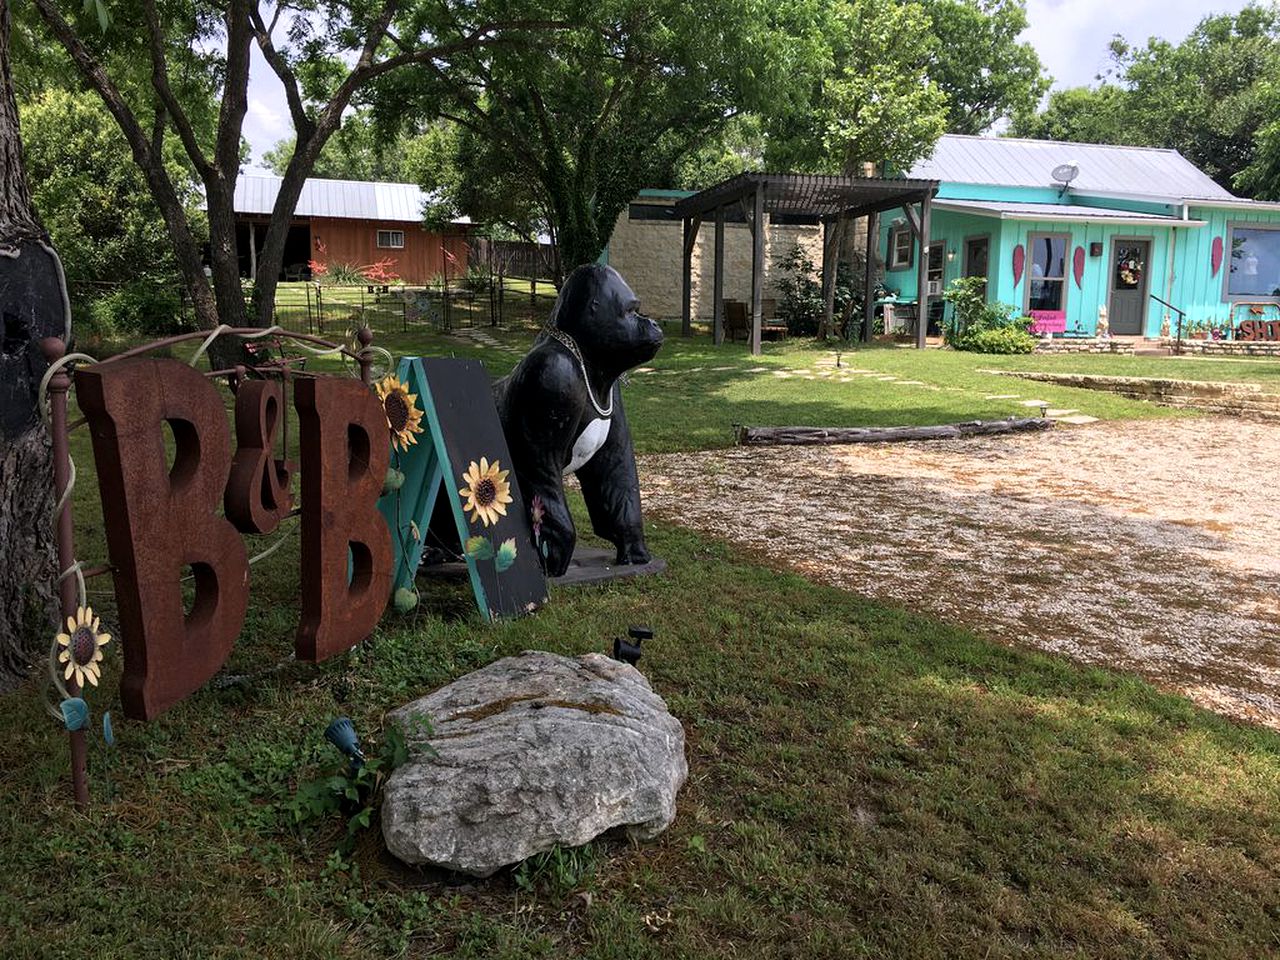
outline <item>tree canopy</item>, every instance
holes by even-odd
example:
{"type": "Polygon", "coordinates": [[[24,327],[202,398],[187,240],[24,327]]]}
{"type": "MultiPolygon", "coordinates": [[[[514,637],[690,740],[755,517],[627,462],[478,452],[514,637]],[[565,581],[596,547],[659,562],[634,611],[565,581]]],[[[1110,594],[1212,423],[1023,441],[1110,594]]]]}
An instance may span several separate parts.
{"type": "Polygon", "coordinates": [[[1269,199],[1280,197],[1280,92],[1280,14],[1274,6],[1249,5],[1238,13],[1207,16],[1179,44],[1153,38],[1142,46],[1132,46],[1118,36],[1111,43],[1112,69],[1099,86],[1054,92],[1043,112],[1016,120],[1010,132],[1024,136],[1175,148],[1225,188],[1269,199]]]}
{"type": "MultiPolygon", "coordinates": [[[[124,138],[96,95],[89,92],[53,88],[21,104],[24,152],[35,205],[64,263],[74,309],[92,309],[104,298],[115,296],[117,307],[129,303],[154,302],[157,291],[177,299],[178,276],[172,246],[163,220],[136,165],[120,160],[128,151],[124,138]]],[[[180,145],[173,139],[165,146],[165,161],[199,235],[200,199],[180,145]]]]}
{"type": "Polygon", "coordinates": [[[259,323],[270,322],[288,227],[306,178],[358,92],[377,79],[409,66],[444,75],[453,56],[488,45],[518,45],[540,32],[560,26],[532,9],[528,18],[512,19],[507,0],[438,3],[422,0],[310,0],[302,6],[267,0],[112,0],[110,25],[101,18],[101,0],[84,8],[51,0],[32,0],[47,29],[115,119],[163,217],[187,289],[202,325],[243,325],[248,321],[235,242],[234,189],[241,161],[241,132],[247,110],[250,49],[256,44],[285,93],[296,137],[258,260],[260,269],[253,292],[253,317],[259,323]],[[163,159],[166,137],[176,137],[201,184],[207,208],[212,289],[204,274],[200,243],[163,159]]]}
{"type": "Polygon", "coordinates": [[[947,97],[947,132],[965,134],[983,134],[998,122],[1033,112],[1051,83],[1032,44],[1018,40],[1028,24],[1024,0],[922,0],[936,42],[927,65],[927,75],[947,97]]]}
{"type": "Polygon", "coordinates": [[[782,170],[859,172],[863,162],[905,166],[926,153],[946,129],[947,99],[940,86],[929,77],[927,68],[938,47],[924,6],[914,2],[890,3],[879,0],[830,0],[810,4],[800,17],[793,12],[790,26],[797,51],[798,80],[792,97],[774,97],[764,111],[766,165],[782,170]]]}
{"type": "Polygon", "coordinates": [[[756,103],[766,88],[784,88],[789,82],[782,35],[764,0],[711,0],[696,5],[680,0],[513,0],[520,14],[570,20],[575,24],[535,45],[497,47],[453,58],[448,71],[401,73],[380,82],[374,99],[379,115],[414,124],[445,118],[460,127],[459,155],[465,159],[459,193],[485,194],[481,180],[501,184],[542,213],[567,267],[597,259],[619,214],[640,188],[669,180],[675,163],[736,113],[756,103]]]}

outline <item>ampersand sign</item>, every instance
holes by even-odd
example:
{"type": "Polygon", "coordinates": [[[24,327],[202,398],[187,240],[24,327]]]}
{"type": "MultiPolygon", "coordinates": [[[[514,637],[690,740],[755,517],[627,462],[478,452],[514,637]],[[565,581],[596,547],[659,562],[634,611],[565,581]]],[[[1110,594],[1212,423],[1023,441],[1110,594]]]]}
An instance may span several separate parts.
{"type": "Polygon", "coordinates": [[[292,497],[289,486],[291,471],[288,463],[273,456],[283,408],[283,384],[264,381],[248,381],[241,384],[236,395],[235,414],[237,446],[225,495],[225,515],[244,533],[265,534],[275,529],[292,508],[292,497]]]}

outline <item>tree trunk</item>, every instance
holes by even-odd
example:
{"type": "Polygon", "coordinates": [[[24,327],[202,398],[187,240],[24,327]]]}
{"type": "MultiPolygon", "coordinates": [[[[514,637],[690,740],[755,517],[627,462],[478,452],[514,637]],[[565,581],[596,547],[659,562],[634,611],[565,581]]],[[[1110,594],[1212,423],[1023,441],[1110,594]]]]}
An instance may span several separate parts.
{"type": "Polygon", "coordinates": [[[968,421],[943,425],[887,427],[758,427],[734,425],[735,442],[740,445],[833,445],[916,441],[1046,430],[1054,428],[1055,420],[1038,417],[988,421],[968,421]]]}
{"type": "Polygon", "coordinates": [[[254,286],[252,314],[254,324],[263,327],[271,325],[274,315],[274,306],[279,277],[282,270],[287,236],[303,187],[323,147],[335,131],[340,118],[340,110],[329,110],[318,124],[306,136],[304,131],[296,131],[295,150],[284,172],[262,248],[258,256],[259,274],[254,286]]]}
{"type": "Polygon", "coordinates": [[[32,208],[22,160],[19,124],[9,56],[10,16],[8,0],[0,0],[0,319],[3,323],[3,348],[0,352],[0,541],[5,547],[0,553],[0,689],[9,689],[26,676],[37,653],[43,650],[58,616],[55,595],[56,555],[52,516],[54,506],[51,446],[36,403],[39,380],[47,367],[38,343],[47,336],[67,337],[69,322],[64,280],[60,265],[32,208]]]}

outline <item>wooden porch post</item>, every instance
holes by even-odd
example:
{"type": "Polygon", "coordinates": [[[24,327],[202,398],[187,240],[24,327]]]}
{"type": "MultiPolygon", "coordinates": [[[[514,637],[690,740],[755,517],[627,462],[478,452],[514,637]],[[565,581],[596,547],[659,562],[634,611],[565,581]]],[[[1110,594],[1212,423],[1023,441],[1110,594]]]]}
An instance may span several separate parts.
{"type": "Polygon", "coordinates": [[[692,255],[701,223],[701,215],[693,218],[683,218],[683,257],[682,261],[683,271],[682,306],[682,336],[688,337],[692,336],[692,255]]]}
{"type": "Polygon", "coordinates": [[[925,349],[928,319],[928,277],[931,209],[931,197],[926,195],[921,201],[919,232],[918,236],[920,252],[918,263],[918,313],[916,346],[920,349],[925,349]]]}
{"type": "Polygon", "coordinates": [[[724,261],[725,225],[725,208],[721,206],[716,208],[715,217],[714,250],[713,341],[716,346],[723,343],[724,335],[723,312],[724,261]]]}
{"type": "Polygon", "coordinates": [[[864,314],[861,338],[863,342],[871,342],[873,334],[874,309],[875,265],[878,249],[878,213],[872,212],[867,215],[867,231],[864,300],[864,314]]]}
{"type": "Polygon", "coordinates": [[[764,263],[764,213],[765,185],[763,180],[757,182],[752,220],[753,259],[752,264],[752,316],[751,351],[753,355],[761,355],[762,306],[764,263]]]}

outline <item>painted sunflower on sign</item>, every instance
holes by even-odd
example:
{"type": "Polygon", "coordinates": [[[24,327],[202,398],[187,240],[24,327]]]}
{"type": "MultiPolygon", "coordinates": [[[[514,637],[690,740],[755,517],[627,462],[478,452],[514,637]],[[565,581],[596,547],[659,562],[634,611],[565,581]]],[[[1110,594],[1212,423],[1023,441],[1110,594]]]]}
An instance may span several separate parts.
{"type": "Polygon", "coordinates": [[[421,421],[423,413],[416,404],[417,396],[408,392],[407,387],[401,383],[395,374],[388,374],[375,385],[375,389],[382,404],[391,436],[393,448],[400,450],[407,450],[409,446],[418,443],[414,434],[423,432],[421,421]]]}
{"type": "Polygon", "coordinates": [[[491,464],[483,456],[478,464],[473,460],[461,478],[465,486],[459,489],[460,496],[464,497],[463,509],[470,513],[470,522],[483,521],[485,526],[496,524],[501,516],[506,516],[506,505],[513,502],[507,477],[510,471],[501,469],[500,462],[496,460],[491,464]]]}
{"type": "Polygon", "coordinates": [[[108,634],[99,632],[100,620],[90,607],[78,607],[76,617],[68,617],[66,622],[67,632],[58,634],[56,639],[59,647],[58,662],[65,665],[63,678],[83,686],[87,680],[90,685],[97,686],[101,671],[100,663],[103,658],[101,648],[111,641],[108,634]]]}

